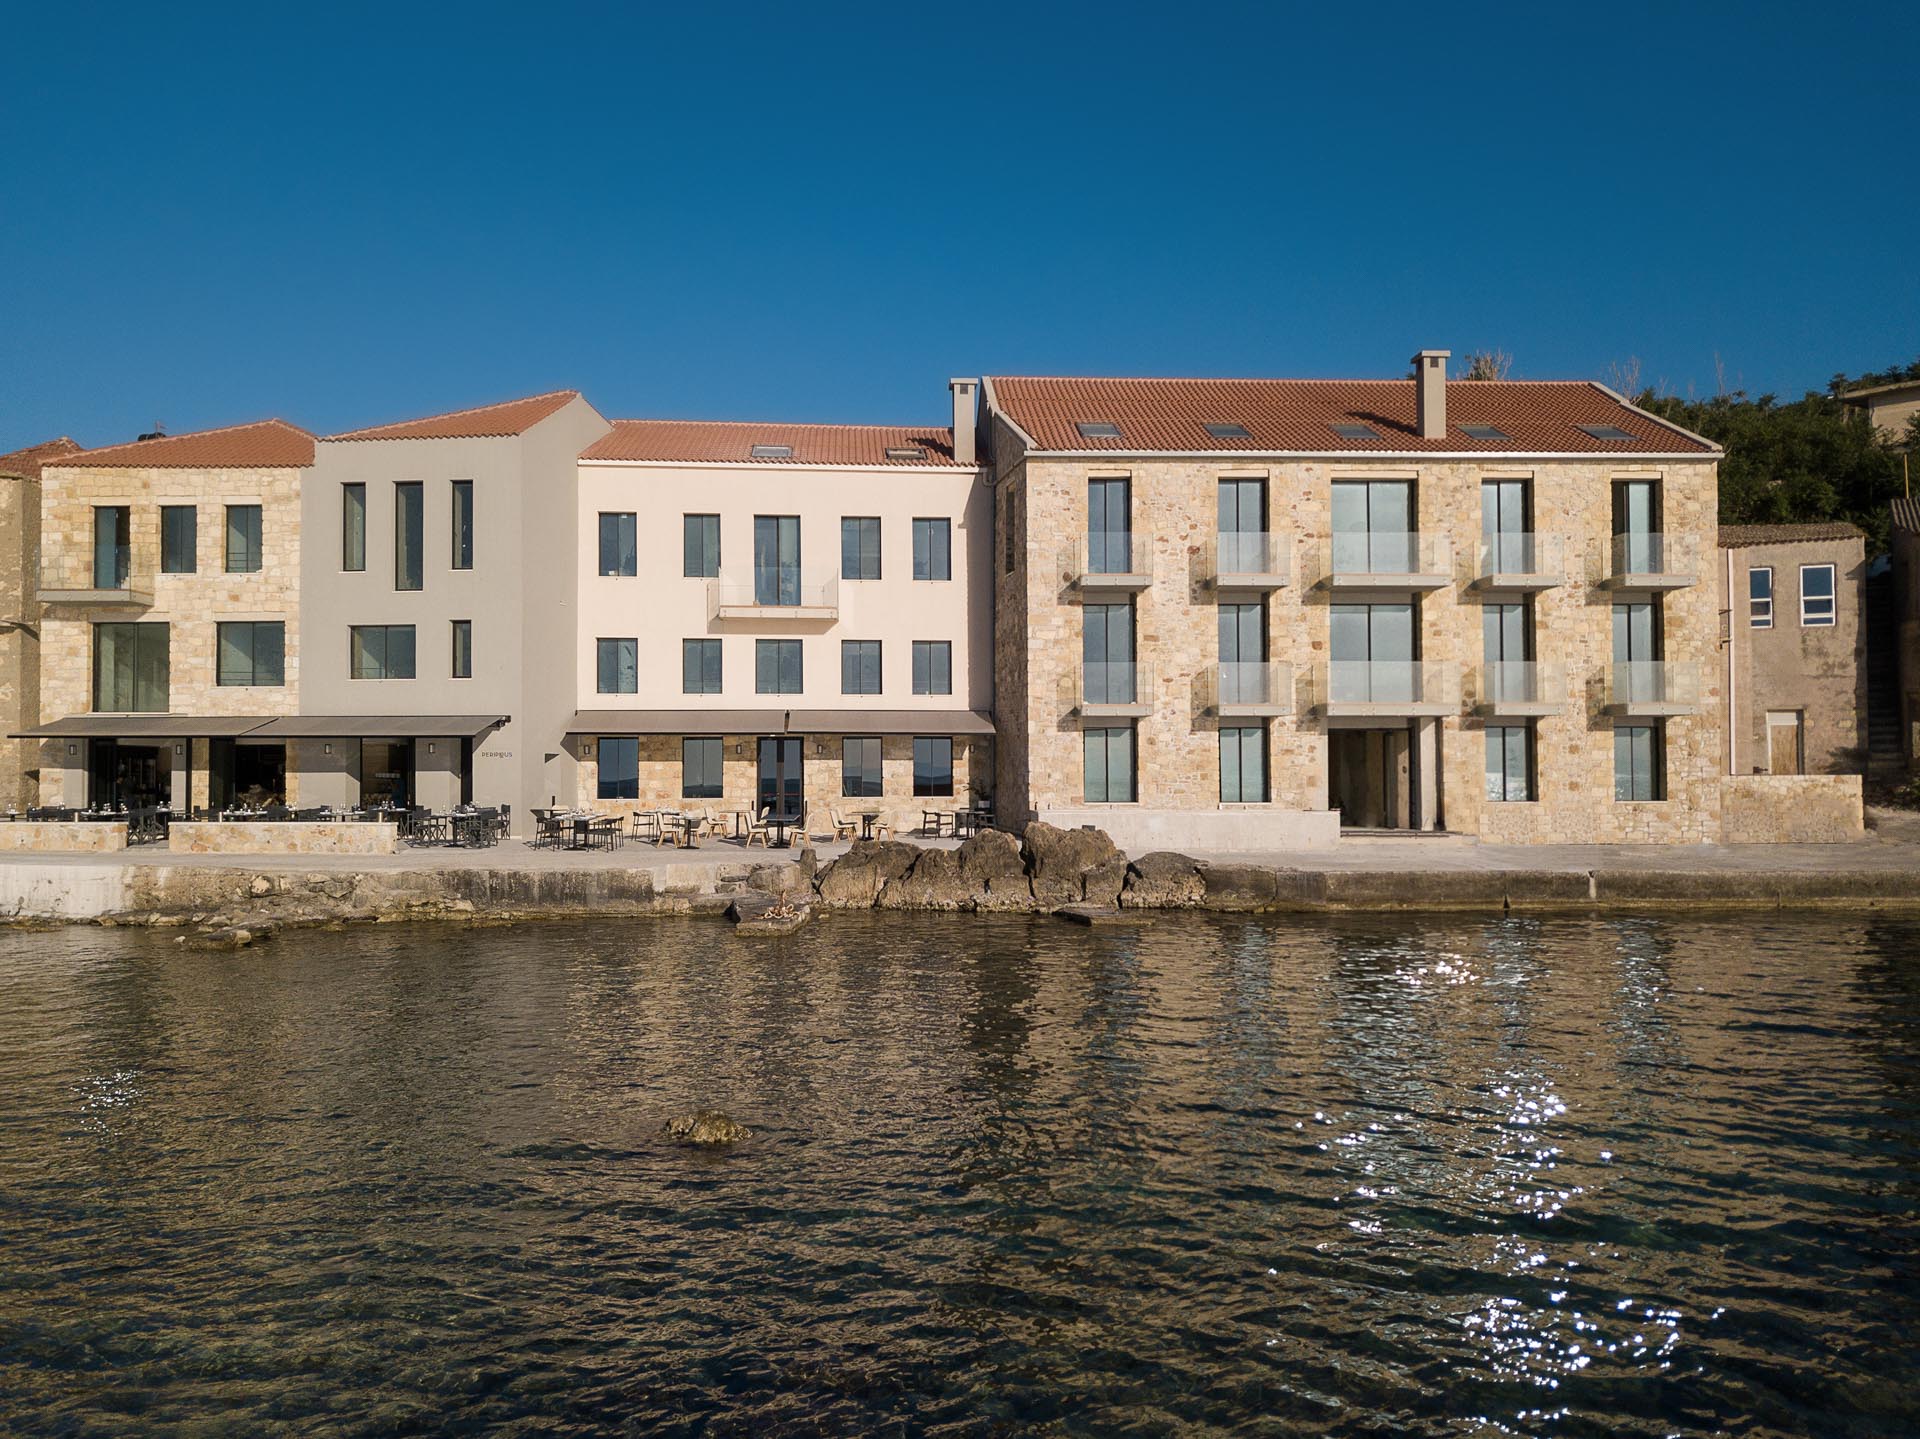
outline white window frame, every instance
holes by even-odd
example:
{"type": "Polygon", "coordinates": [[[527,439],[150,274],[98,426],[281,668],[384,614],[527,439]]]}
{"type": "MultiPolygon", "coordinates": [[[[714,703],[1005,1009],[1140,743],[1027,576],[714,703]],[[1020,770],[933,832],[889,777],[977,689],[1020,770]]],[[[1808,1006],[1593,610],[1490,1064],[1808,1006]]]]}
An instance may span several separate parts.
{"type": "Polygon", "coordinates": [[[1748,568],[1749,590],[1749,614],[1750,626],[1754,628],[1773,628],[1774,588],[1774,572],[1772,566],[1752,566],[1748,568]],[[1768,593],[1765,599],[1754,598],[1752,587],[1752,575],[1765,572],[1768,577],[1767,587],[1768,593]]]}
{"type": "Polygon", "coordinates": [[[1837,622],[1837,566],[1831,563],[1800,566],[1800,620],[1802,627],[1833,627],[1837,622]],[[1829,576],[1828,594],[1824,599],[1826,610],[1824,616],[1810,612],[1806,587],[1806,578],[1809,572],[1825,570],[1829,576]]]}

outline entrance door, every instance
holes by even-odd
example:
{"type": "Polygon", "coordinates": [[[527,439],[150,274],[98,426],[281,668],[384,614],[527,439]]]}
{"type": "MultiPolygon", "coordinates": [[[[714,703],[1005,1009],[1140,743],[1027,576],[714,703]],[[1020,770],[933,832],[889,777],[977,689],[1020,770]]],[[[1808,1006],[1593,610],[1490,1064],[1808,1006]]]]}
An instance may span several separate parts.
{"type": "Polygon", "coordinates": [[[402,808],[411,806],[413,793],[413,746],[411,740],[385,740],[363,739],[361,743],[360,783],[361,805],[368,807],[387,805],[402,808]]]}
{"type": "Polygon", "coordinates": [[[1532,659],[1527,609],[1525,603],[1489,604],[1483,604],[1483,654],[1486,672],[1483,699],[1523,702],[1535,698],[1530,692],[1528,662],[1532,659]]]}
{"type": "Polygon", "coordinates": [[[1664,698],[1660,660],[1661,646],[1659,606],[1651,602],[1616,603],[1612,608],[1613,630],[1613,658],[1616,672],[1615,697],[1640,702],[1656,702],[1664,698]]]}
{"type": "Polygon", "coordinates": [[[775,815],[798,819],[803,812],[804,792],[802,761],[802,740],[797,737],[762,737],[758,744],[758,808],[763,811],[770,808],[775,815]]]}
{"type": "Polygon", "coordinates": [[[1617,551],[1616,562],[1626,573],[1653,573],[1661,568],[1658,495],[1656,481],[1619,481],[1614,489],[1614,529],[1617,551]]]}
{"type": "Polygon", "coordinates": [[[1783,712],[1771,711],[1766,714],[1770,772],[1775,775],[1797,775],[1804,772],[1803,715],[1798,711],[1783,712]]]}
{"type": "Polygon", "coordinates": [[[1115,478],[1090,480],[1088,490],[1088,570],[1097,574],[1125,574],[1131,571],[1130,481],[1115,478]]]}
{"type": "Polygon", "coordinates": [[[1330,803],[1339,811],[1344,828],[1410,828],[1414,821],[1412,798],[1415,786],[1415,762],[1410,729],[1403,727],[1395,729],[1332,729],[1328,734],[1330,803]]]}
{"type": "Polygon", "coordinates": [[[99,806],[120,805],[133,809],[170,804],[172,781],[171,746],[140,744],[103,739],[91,741],[89,753],[89,802],[99,806]]]}

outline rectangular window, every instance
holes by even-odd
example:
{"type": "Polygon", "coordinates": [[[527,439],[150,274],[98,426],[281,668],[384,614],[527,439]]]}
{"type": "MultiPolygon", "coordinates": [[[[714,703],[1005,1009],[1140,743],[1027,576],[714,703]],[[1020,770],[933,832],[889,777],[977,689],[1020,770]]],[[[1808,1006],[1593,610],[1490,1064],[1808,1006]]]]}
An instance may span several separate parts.
{"type": "Polygon", "coordinates": [[[881,520],[875,517],[842,517],[842,578],[848,580],[877,580],[881,578],[881,520]]]}
{"type": "Polygon", "coordinates": [[[141,623],[100,623],[93,626],[94,647],[93,710],[112,713],[163,713],[169,710],[169,624],[161,622],[141,623]]]}
{"type": "Polygon", "coordinates": [[[1091,703],[1133,703],[1136,698],[1136,678],[1133,605],[1129,603],[1083,606],[1083,695],[1091,703]]]}
{"type": "Polygon", "coordinates": [[[1489,726],[1485,732],[1485,794],[1489,802],[1526,802],[1534,799],[1533,768],[1533,732],[1530,726],[1489,726]]]}
{"type": "Polygon", "coordinates": [[[1406,481],[1341,481],[1331,484],[1332,562],[1335,573],[1394,575],[1416,573],[1418,568],[1418,536],[1416,532],[1416,498],[1413,484],[1406,481]]]}
{"type": "Polygon", "coordinates": [[[723,794],[723,740],[718,737],[687,737],[682,741],[682,798],[719,799],[723,794]]]}
{"type": "Polygon", "coordinates": [[[914,641],[912,647],[913,681],[913,694],[948,695],[952,694],[951,641],[914,641]]]}
{"type": "Polygon", "coordinates": [[[216,683],[220,686],[272,687],[284,685],[284,622],[222,622],[217,624],[217,658],[216,683]]]}
{"type": "Polygon", "coordinates": [[[873,798],[883,795],[882,739],[876,737],[848,737],[843,740],[843,761],[842,794],[846,797],[873,798]]]}
{"type": "Polygon", "coordinates": [[[720,566],[720,517],[716,514],[688,514],[683,516],[683,572],[686,577],[717,577],[720,566]]]}
{"type": "Polygon", "coordinates": [[[351,483],[342,485],[342,571],[359,572],[365,570],[366,516],[366,487],[364,483],[351,483]]]}
{"type": "Polygon", "coordinates": [[[1133,802],[1135,798],[1135,759],[1134,730],[1131,726],[1091,728],[1082,731],[1085,768],[1084,786],[1085,800],[1090,803],[1110,803],[1133,802]]]}
{"type": "Polygon", "coordinates": [[[350,627],[350,677],[354,679],[413,679],[415,675],[415,627],[411,625],[362,625],[350,627]]]}
{"type": "Polygon", "coordinates": [[[881,668],[881,642],[874,640],[848,640],[842,642],[842,694],[875,695],[882,693],[881,668]]]}
{"type": "Polygon", "coordinates": [[[94,507],[94,545],[93,588],[102,590],[126,588],[130,573],[130,510],[124,506],[94,507]]]}
{"type": "Polygon", "coordinates": [[[764,606],[800,604],[800,562],[801,546],[800,521],[798,516],[756,516],[754,523],[754,553],[755,604],[764,606]]]}
{"type": "Polygon", "coordinates": [[[1520,478],[1482,482],[1482,542],[1486,552],[1483,561],[1484,572],[1490,574],[1530,574],[1535,572],[1529,482],[1520,478]]]}
{"type": "Polygon", "coordinates": [[[1097,574],[1127,574],[1132,572],[1132,543],[1130,517],[1130,481],[1119,478],[1090,480],[1088,486],[1088,571],[1097,574]]]}
{"type": "Polygon", "coordinates": [[[756,639],[756,692],[763,694],[800,694],[803,687],[802,660],[802,642],[798,640],[776,640],[756,639]]]}
{"type": "Polygon", "coordinates": [[[1216,507],[1218,556],[1216,561],[1219,572],[1225,574],[1256,574],[1268,572],[1269,562],[1266,541],[1267,509],[1265,480],[1236,478],[1218,481],[1216,507]]]}
{"type": "Polygon", "coordinates": [[[228,505],[226,510],[225,568],[228,573],[257,573],[262,567],[262,508],[258,505],[228,505]]]}
{"type": "Polygon", "coordinates": [[[602,576],[631,577],[637,575],[637,545],[636,514],[628,512],[601,512],[598,517],[599,541],[598,573],[602,576]]]}
{"type": "Polygon", "coordinates": [[[951,737],[916,736],[913,741],[913,793],[915,797],[949,796],[953,795],[953,753],[951,737]]]}
{"type": "Polygon", "coordinates": [[[1222,803],[1265,803],[1268,797],[1266,782],[1266,730],[1263,726],[1224,727],[1220,731],[1220,799],[1222,803]]]}
{"type": "Polygon", "coordinates": [[[599,799],[638,799],[638,738],[631,736],[602,736],[597,739],[597,781],[596,794],[599,799]]]}
{"type": "Polygon", "coordinates": [[[472,677],[472,626],[470,620],[453,620],[451,624],[451,678],[466,679],[472,677]]]}
{"type": "Polygon", "coordinates": [[[421,482],[395,482],[395,590],[400,591],[420,591],[423,587],[423,486],[421,482]]]}
{"type": "Polygon", "coordinates": [[[456,570],[470,570],[473,566],[474,535],[473,484],[472,480],[452,480],[451,485],[451,511],[452,515],[451,536],[451,569],[456,570]]]}
{"type": "Polygon", "coordinates": [[[722,692],[722,643],[719,638],[683,640],[683,694],[718,694],[722,692]]]}
{"type": "Polygon", "coordinates": [[[197,569],[197,508],[191,505],[166,505],[160,509],[162,546],[161,567],[163,573],[178,574],[194,573],[197,569]]]}
{"type": "Polygon", "coordinates": [[[915,518],[912,523],[913,543],[913,580],[942,581],[951,580],[951,524],[948,518],[915,518]]]}
{"type": "Polygon", "coordinates": [[[1836,621],[1836,567],[1832,564],[1800,566],[1801,622],[1804,627],[1833,626],[1836,621]]]}
{"type": "Polygon", "coordinates": [[[1015,526],[1016,518],[1016,505],[1014,492],[1010,487],[1006,492],[1002,508],[1003,556],[1003,572],[1011,575],[1016,568],[1018,548],[1015,526]]]}
{"type": "Polygon", "coordinates": [[[1617,801],[1657,801],[1665,798],[1662,732],[1658,726],[1615,726],[1614,736],[1615,797],[1617,801]]]}
{"type": "Polygon", "coordinates": [[[597,638],[597,692],[605,694],[629,694],[637,692],[637,638],[597,638]]]}
{"type": "Polygon", "coordinates": [[[1617,481],[1613,488],[1613,530],[1615,538],[1615,564],[1617,572],[1630,574],[1659,573],[1663,567],[1659,488],[1656,480],[1617,481]]]}
{"type": "Polygon", "coordinates": [[[1758,567],[1748,569],[1750,625],[1755,628],[1771,628],[1773,623],[1773,572],[1771,567],[1758,567]]]}

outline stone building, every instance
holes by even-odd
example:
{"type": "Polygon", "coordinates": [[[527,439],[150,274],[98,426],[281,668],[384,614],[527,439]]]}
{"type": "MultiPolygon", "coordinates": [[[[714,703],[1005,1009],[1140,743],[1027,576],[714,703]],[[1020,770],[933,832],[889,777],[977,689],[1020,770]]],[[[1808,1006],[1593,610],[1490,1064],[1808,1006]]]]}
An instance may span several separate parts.
{"type": "Polygon", "coordinates": [[[1443,829],[1503,842],[1598,841],[1704,842],[1719,839],[1722,766],[1719,589],[1702,567],[1715,557],[1718,448],[1589,383],[1445,380],[1446,351],[1421,351],[1409,379],[1352,381],[988,378],[983,395],[997,510],[995,677],[1000,815],[1103,827],[1124,847],[1266,848],[1331,841],[1344,830],[1443,829]]]}
{"type": "Polygon", "coordinates": [[[63,437],[0,456],[0,811],[22,812],[39,802],[39,743],[13,736],[38,723],[40,715],[40,605],[37,597],[40,541],[40,486],[43,465],[81,450],[73,440],[63,437]]]}
{"type": "Polygon", "coordinates": [[[1866,764],[1867,684],[1865,605],[1865,533],[1849,523],[1720,526],[1717,582],[1728,619],[1724,685],[1731,722],[1727,728],[1729,774],[1862,774],[1866,764]]]}
{"type": "Polygon", "coordinates": [[[1920,500],[1905,497],[1891,501],[1889,531],[1893,612],[1890,628],[1894,655],[1893,675],[1899,714],[1901,755],[1908,772],[1920,771],[1920,500]]]}
{"type": "Polygon", "coordinates": [[[299,802],[298,768],[283,745],[248,738],[269,718],[294,713],[300,677],[300,487],[315,454],[312,434],[278,419],[66,454],[43,465],[41,488],[41,722],[26,732],[41,741],[41,799],[49,805],[171,805],[176,812],[239,801],[299,802]]]}

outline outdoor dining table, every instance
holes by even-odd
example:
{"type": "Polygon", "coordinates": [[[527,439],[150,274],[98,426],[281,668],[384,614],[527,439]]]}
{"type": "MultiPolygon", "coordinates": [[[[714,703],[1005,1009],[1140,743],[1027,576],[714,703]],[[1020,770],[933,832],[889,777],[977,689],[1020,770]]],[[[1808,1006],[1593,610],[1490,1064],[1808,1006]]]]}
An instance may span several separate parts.
{"type": "Polygon", "coordinates": [[[862,840],[871,840],[873,836],[873,826],[882,816],[883,812],[878,810],[870,810],[860,812],[862,840]]]}

